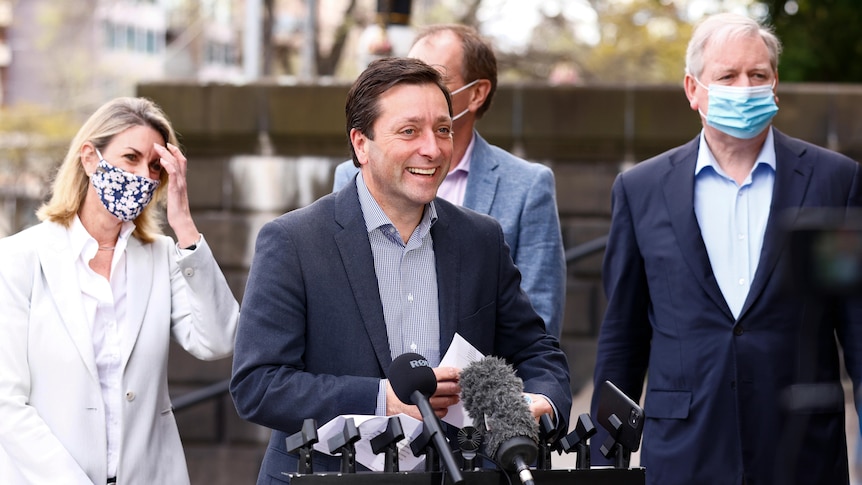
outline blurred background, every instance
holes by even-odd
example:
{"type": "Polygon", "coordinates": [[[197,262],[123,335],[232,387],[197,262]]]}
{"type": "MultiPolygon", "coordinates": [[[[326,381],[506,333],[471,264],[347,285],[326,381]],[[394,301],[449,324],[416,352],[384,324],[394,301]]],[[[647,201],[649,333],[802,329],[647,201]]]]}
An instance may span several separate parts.
{"type": "MultiPolygon", "coordinates": [[[[35,223],[34,211],[46,196],[49,179],[83,119],[102,103],[116,96],[143,95],[157,101],[172,119],[189,162],[189,190],[196,223],[207,236],[237,298],[241,299],[256,234],[262,224],[282,213],[307,204],[330,191],[335,164],[349,158],[343,115],[345,94],[352,80],[374,57],[406,54],[416,30],[424,25],[449,22],[473,25],[495,44],[501,82],[493,105],[477,127],[486,139],[529,160],[549,165],[554,171],[569,275],[562,343],[570,362],[576,415],[588,411],[596,337],[604,309],[600,264],[610,216],[610,186],[621,169],[691,139],[699,132],[700,120],[689,108],[682,89],[685,48],[694,24],[705,15],[725,10],[744,13],[773,24],[785,48],[779,65],[779,112],[774,125],[787,133],[862,160],[862,3],[857,0],[5,0],[0,0],[0,238],[35,223]]],[[[252,483],[269,433],[239,420],[225,391],[231,360],[204,364],[179,351],[172,355],[170,381],[193,483],[252,483]]],[[[847,424],[851,461],[858,433],[855,412],[849,411],[847,424]]],[[[569,466],[568,456],[555,457],[555,466],[569,466]]]]}

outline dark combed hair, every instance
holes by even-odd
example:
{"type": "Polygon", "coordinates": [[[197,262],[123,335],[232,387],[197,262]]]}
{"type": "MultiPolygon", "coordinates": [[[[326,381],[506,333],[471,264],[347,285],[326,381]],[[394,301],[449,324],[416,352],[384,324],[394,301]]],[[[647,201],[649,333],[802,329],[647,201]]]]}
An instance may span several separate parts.
{"type": "Polygon", "coordinates": [[[374,139],[373,126],[380,114],[379,98],[388,90],[400,84],[420,85],[427,84],[432,84],[437,86],[445,96],[448,105],[450,117],[452,113],[452,106],[450,94],[439,72],[434,68],[419,60],[410,58],[383,58],[373,62],[361,73],[348,92],[345,108],[346,122],[346,132],[351,156],[355,166],[359,166],[358,160],[350,139],[350,134],[353,129],[357,129],[370,139],[374,139]]]}

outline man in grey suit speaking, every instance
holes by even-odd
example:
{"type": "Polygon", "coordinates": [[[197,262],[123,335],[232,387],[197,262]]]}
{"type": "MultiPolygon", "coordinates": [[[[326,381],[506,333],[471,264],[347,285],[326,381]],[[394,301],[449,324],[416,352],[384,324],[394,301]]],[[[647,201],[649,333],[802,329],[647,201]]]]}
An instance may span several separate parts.
{"type": "MultiPolygon", "coordinates": [[[[461,25],[437,25],[428,28],[420,33],[408,56],[419,59],[441,70],[445,82],[452,95],[454,142],[452,163],[437,195],[448,201],[493,217],[501,224],[513,259],[523,276],[521,285],[545,323],[549,334],[560,338],[565,297],[566,266],[555,194],[554,176],[549,168],[541,164],[528,162],[486,142],[474,129],[474,124],[490,107],[497,85],[497,71],[496,58],[491,47],[473,28],[461,25]]],[[[335,174],[334,190],[338,190],[351,181],[359,170],[351,160],[338,165],[335,174]]]]}
{"type": "MultiPolygon", "coordinates": [[[[571,405],[567,360],[554,337],[550,336],[523,291],[500,226],[493,218],[461,208],[435,196],[452,160],[452,106],[449,93],[437,70],[416,59],[390,58],[373,62],[351,87],[346,104],[347,132],[353,157],[362,170],[345,188],[267,223],[259,233],[244,297],[236,344],[231,391],[240,417],[273,429],[257,483],[284,483],[297,468],[297,455],[286,449],[285,438],[300,430],[307,417],[323,423],[344,414],[395,415],[402,412],[421,418],[416,407],[399,401],[387,379],[393,359],[407,352],[419,353],[429,361],[438,382],[430,403],[439,417],[460,399],[459,369],[438,365],[457,333],[484,354],[504,358],[522,377],[533,417],[550,414],[561,431],[566,431],[571,405]]],[[[338,470],[340,457],[315,454],[314,471],[338,470]]]]}

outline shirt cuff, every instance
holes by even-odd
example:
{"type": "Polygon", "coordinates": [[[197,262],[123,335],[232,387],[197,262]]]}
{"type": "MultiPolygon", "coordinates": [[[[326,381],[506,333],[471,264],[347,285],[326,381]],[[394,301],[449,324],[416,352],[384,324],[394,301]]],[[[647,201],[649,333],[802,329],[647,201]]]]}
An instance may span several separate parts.
{"type": "Polygon", "coordinates": [[[381,379],[379,385],[375,415],[382,416],[386,416],[386,401],[387,379],[381,379]]]}
{"type": "Polygon", "coordinates": [[[202,234],[199,234],[199,237],[195,243],[190,246],[186,248],[181,248],[177,242],[175,245],[178,257],[184,257],[188,255],[193,253],[201,243],[203,238],[202,234]]]}

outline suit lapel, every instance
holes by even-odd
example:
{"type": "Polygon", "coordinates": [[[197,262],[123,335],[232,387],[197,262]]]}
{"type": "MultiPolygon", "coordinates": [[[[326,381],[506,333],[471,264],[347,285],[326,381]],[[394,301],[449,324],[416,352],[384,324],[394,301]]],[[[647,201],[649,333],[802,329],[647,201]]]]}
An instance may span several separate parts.
{"type": "Polygon", "coordinates": [[[152,252],[153,244],[145,246],[136,238],[130,237],[126,248],[127,308],[127,313],[126,317],[127,323],[131,328],[128,334],[130,338],[121,340],[121,353],[123,368],[127,364],[141,329],[152,292],[153,269],[154,265],[152,252]]]}
{"type": "Polygon", "coordinates": [[[56,224],[49,223],[49,230],[50,234],[47,238],[48,243],[40,246],[38,250],[40,263],[49,289],[56,304],[58,313],[62,320],[68,334],[78,351],[85,366],[96,381],[99,379],[95,360],[90,326],[87,321],[77,274],[75,256],[71,252],[68,234],[65,228],[56,224]]]}
{"type": "Polygon", "coordinates": [[[498,163],[494,158],[490,146],[478,133],[474,131],[474,143],[463,206],[484,214],[489,214],[495,197],[500,176],[496,173],[498,163]]]}
{"type": "Polygon", "coordinates": [[[670,168],[663,180],[663,191],[673,229],[679,244],[682,256],[690,268],[698,284],[703,288],[710,298],[729,318],[733,319],[732,314],[714,277],[709,258],[696,217],[693,204],[694,174],[697,159],[700,136],[696,138],[670,156],[670,168]]]}
{"type": "Polygon", "coordinates": [[[453,233],[449,228],[451,217],[448,212],[451,206],[446,207],[446,202],[438,198],[435,202],[438,218],[431,230],[434,248],[437,277],[440,351],[442,357],[450,345],[457,330],[458,322],[457,316],[459,300],[458,296],[461,291],[461,273],[458,269],[464,267],[460,262],[460,255],[457,242],[446,236],[453,233]]]}
{"type": "Polygon", "coordinates": [[[384,316],[370,243],[358,197],[355,178],[345,188],[337,193],[335,204],[335,220],[342,228],[334,236],[347,276],[352,292],[381,368],[388,369],[392,359],[384,316]]]}
{"type": "Polygon", "coordinates": [[[787,240],[783,229],[794,221],[787,217],[794,217],[798,211],[792,210],[801,207],[813,170],[812,160],[804,155],[805,151],[804,147],[793,147],[790,138],[773,128],[775,144],[776,168],[772,202],[765,232],[758,266],[748,295],[740,313],[740,319],[752,305],[764,290],[775,267],[787,240]]]}

